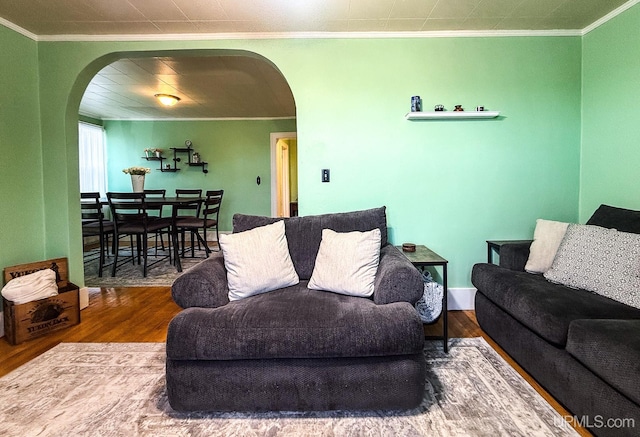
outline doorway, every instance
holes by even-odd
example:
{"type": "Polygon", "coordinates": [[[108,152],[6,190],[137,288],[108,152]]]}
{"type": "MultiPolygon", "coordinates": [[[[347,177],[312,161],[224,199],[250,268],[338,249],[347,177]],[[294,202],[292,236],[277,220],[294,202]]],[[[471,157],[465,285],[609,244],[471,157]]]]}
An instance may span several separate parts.
{"type": "Polygon", "coordinates": [[[297,136],[296,132],[271,133],[271,215],[274,217],[290,217],[298,215],[298,184],[297,161],[297,136]]]}

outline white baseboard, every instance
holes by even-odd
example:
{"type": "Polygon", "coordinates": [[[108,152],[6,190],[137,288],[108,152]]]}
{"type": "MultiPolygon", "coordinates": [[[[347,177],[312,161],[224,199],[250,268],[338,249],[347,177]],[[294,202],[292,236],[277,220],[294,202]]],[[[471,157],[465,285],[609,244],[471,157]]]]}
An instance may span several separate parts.
{"type": "Polygon", "coordinates": [[[89,300],[88,287],[83,287],[79,289],[79,302],[80,310],[87,308],[89,304],[89,300]]]}
{"type": "MultiPolygon", "coordinates": [[[[208,230],[207,237],[207,241],[210,242],[216,242],[215,233],[216,232],[209,232],[208,230]]],[[[230,234],[233,232],[231,231],[219,231],[219,234],[230,234]]],[[[202,236],[202,233],[201,234],[202,236]]]]}
{"type": "Polygon", "coordinates": [[[447,297],[448,301],[448,310],[475,310],[475,298],[476,288],[449,288],[447,297]]]}

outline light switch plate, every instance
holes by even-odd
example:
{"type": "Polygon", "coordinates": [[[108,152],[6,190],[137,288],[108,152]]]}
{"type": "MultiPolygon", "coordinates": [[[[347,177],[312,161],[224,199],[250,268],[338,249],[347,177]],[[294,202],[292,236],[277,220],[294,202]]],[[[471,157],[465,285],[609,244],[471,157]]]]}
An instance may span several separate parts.
{"type": "Polygon", "coordinates": [[[322,169],[322,182],[330,182],[330,170],[328,169],[322,169]]]}

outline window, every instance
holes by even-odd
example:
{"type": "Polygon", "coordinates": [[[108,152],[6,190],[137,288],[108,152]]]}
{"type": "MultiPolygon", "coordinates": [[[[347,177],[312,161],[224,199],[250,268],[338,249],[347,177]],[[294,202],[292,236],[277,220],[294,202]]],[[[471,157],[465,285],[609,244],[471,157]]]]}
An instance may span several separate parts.
{"type": "Polygon", "coordinates": [[[104,131],[103,127],[81,122],[79,124],[79,166],[80,188],[80,192],[100,192],[102,197],[106,196],[107,179],[106,176],[106,149],[104,131]]]}

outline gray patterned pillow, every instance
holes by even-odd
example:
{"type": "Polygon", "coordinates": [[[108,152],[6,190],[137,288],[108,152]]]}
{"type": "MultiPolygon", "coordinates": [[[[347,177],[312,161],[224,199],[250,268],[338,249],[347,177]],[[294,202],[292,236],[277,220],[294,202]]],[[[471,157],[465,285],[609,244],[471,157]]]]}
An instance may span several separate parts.
{"type": "Polygon", "coordinates": [[[570,224],[562,241],[551,267],[544,275],[549,281],[575,288],[580,288],[592,291],[625,304],[640,308],[640,234],[620,232],[614,229],[608,229],[596,226],[570,224]]]}

